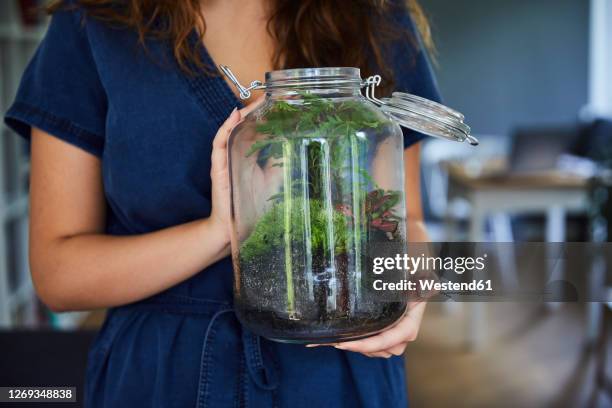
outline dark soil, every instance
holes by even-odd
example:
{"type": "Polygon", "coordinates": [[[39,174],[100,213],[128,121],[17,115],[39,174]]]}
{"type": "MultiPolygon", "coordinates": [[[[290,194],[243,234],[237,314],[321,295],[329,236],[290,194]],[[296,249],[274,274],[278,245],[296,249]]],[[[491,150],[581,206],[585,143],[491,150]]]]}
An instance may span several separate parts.
{"type": "Polygon", "coordinates": [[[406,246],[400,241],[391,242],[384,234],[373,233],[364,248],[361,263],[361,281],[356,278],[356,260],[353,253],[336,255],[331,262],[324,254],[312,254],[311,265],[302,250],[297,250],[292,254],[294,299],[294,309],[289,311],[285,269],[284,252],[282,248],[271,249],[268,257],[254,262],[239,262],[240,285],[235,296],[236,311],[241,322],[255,333],[277,341],[308,343],[322,343],[366,337],[376,333],[396,322],[405,312],[407,303],[399,301],[380,301],[371,290],[371,281],[376,277],[369,271],[368,250],[383,245],[395,251],[406,246]]]}
{"type": "Polygon", "coordinates": [[[365,313],[346,316],[342,318],[326,319],[306,319],[292,320],[286,316],[282,316],[273,311],[258,310],[239,305],[236,308],[239,320],[253,332],[275,341],[301,343],[324,343],[342,341],[367,337],[373,335],[394,324],[404,313],[406,306],[406,302],[381,303],[377,314],[365,313]]]}

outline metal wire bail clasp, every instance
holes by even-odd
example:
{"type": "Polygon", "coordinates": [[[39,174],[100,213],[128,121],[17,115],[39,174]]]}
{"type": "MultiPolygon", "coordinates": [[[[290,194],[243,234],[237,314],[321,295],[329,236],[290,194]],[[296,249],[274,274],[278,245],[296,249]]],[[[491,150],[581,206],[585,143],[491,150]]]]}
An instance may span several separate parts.
{"type": "Polygon", "coordinates": [[[249,87],[244,87],[239,81],[230,69],[230,68],[224,65],[219,65],[219,68],[222,72],[236,87],[238,89],[240,98],[244,100],[251,97],[251,90],[256,89],[260,89],[264,87],[261,81],[256,80],[252,82],[249,87]]]}
{"type": "Polygon", "coordinates": [[[380,75],[374,75],[369,77],[363,82],[363,86],[365,86],[365,97],[372,102],[379,106],[384,104],[384,102],[375,97],[375,88],[380,85],[382,79],[380,75]]]}

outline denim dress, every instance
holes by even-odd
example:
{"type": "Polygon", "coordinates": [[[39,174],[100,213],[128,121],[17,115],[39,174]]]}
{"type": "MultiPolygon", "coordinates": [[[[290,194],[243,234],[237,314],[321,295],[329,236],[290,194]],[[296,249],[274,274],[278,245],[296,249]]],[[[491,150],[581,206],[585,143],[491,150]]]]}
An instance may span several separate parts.
{"type": "MultiPolygon", "coordinates": [[[[107,209],[106,233],[119,236],[142,234],[209,216],[211,207],[210,161],[213,136],[235,106],[242,106],[222,77],[198,72],[186,75],[174,60],[170,44],[151,40],[143,48],[134,32],[89,18],[79,8],[55,13],[45,37],[23,75],[16,98],[5,118],[6,124],[28,140],[33,126],[100,158],[107,209]]],[[[408,404],[403,358],[373,358],[328,347],[307,348],[302,345],[276,343],[252,334],[238,323],[232,308],[232,267],[229,257],[214,264],[189,279],[146,300],[111,309],[90,351],[86,376],[85,402],[88,407],[344,407],[404,407],[408,404]]],[[[435,100],[439,98],[428,60],[418,46],[406,42],[395,44],[387,56],[394,71],[397,89],[435,100]]],[[[405,131],[405,147],[418,142],[424,136],[405,131]]],[[[414,33],[407,11],[393,17],[414,33]]],[[[202,45],[200,58],[211,67],[215,65],[202,45]]]]}

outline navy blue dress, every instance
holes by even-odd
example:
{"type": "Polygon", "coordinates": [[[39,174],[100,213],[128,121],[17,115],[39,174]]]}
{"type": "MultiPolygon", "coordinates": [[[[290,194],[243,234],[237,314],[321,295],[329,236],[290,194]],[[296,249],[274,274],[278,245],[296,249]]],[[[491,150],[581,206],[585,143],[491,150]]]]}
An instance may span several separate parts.
{"type": "MultiPolygon", "coordinates": [[[[142,234],[209,216],[211,206],[210,160],[213,136],[234,107],[241,105],[221,76],[185,75],[172,58],[169,44],[150,41],[147,52],[137,44],[135,34],[128,30],[113,28],[92,19],[83,20],[82,10],[57,12],[44,39],[25,72],[15,101],[5,117],[6,123],[26,139],[33,125],[100,158],[102,167],[104,188],[108,209],[106,232],[113,235],[142,234]]],[[[145,301],[111,309],[90,352],[85,389],[87,407],[318,407],[404,407],[408,404],[403,359],[396,357],[389,359],[373,358],[328,347],[313,348],[273,342],[256,336],[241,327],[232,310],[232,266],[229,258],[220,261],[186,281],[145,301]]],[[[397,89],[438,101],[439,97],[426,56],[409,43],[397,44],[388,58],[396,76],[397,89]]],[[[405,132],[406,147],[418,141],[423,135],[405,132]]],[[[414,30],[407,13],[399,17],[407,29],[414,30]]],[[[210,57],[202,47],[202,59],[211,64],[210,57]]]]}

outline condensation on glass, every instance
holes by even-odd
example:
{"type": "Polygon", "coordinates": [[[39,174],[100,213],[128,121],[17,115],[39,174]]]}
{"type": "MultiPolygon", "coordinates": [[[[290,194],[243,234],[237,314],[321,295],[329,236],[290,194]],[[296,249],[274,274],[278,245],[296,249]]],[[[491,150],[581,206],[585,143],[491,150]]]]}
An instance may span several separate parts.
{"type": "Polygon", "coordinates": [[[406,301],[380,302],[368,289],[373,278],[367,266],[379,247],[391,248],[394,253],[404,254],[407,246],[404,185],[403,138],[400,125],[434,136],[475,144],[461,114],[436,103],[409,94],[395,93],[388,99],[378,100],[373,92],[381,77],[361,78],[359,68],[322,68],[283,70],[266,73],[265,84],[255,81],[248,87],[241,86],[229,69],[222,65],[221,70],[237,87],[242,98],[248,98],[252,89],[265,88],[265,102],[248,115],[232,132],[228,143],[231,187],[232,251],[235,278],[234,289],[235,310],[241,323],[257,334],[279,341],[318,343],[360,338],[376,333],[394,324],[406,311],[406,301]]]}

